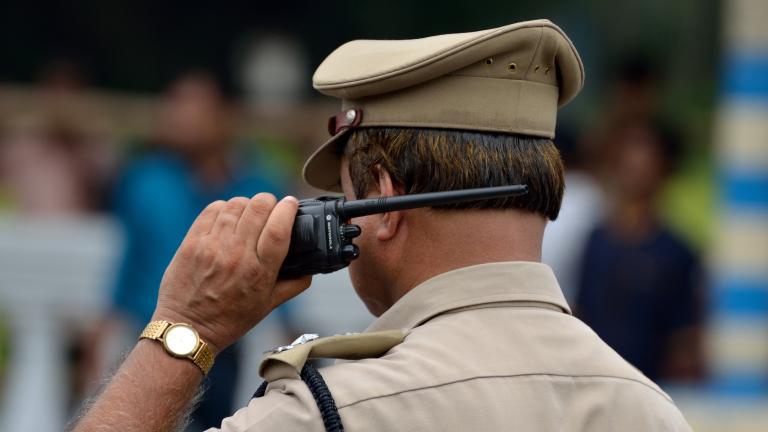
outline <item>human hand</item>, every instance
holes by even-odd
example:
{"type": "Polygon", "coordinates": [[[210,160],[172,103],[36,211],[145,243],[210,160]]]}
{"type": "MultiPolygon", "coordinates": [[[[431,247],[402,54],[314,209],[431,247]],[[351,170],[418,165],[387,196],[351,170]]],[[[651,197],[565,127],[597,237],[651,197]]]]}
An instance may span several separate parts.
{"type": "Polygon", "coordinates": [[[241,197],[212,203],[201,213],[191,227],[163,276],[153,319],[187,323],[193,326],[216,353],[233,343],[264,318],[275,308],[308,288],[312,277],[288,280],[277,280],[278,273],[289,247],[292,227],[298,206],[296,198],[288,196],[278,203],[272,194],[261,193],[249,199],[241,197]]]}

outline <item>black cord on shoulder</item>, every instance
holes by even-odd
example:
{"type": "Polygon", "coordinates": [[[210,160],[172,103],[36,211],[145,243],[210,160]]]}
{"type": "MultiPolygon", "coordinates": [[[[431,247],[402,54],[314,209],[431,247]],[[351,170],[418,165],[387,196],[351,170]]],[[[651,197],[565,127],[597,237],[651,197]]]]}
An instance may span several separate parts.
{"type": "Polygon", "coordinates": [[[322,376],[315,367],[307,363],[303,368],[300,375],[302,379],[307,385],[315,400],[321,413],[325,427],[327,432],[343,432],[343,427],[339,413],[334,399],[322,376]]]}
{"type": "Polygon", "coordinates": [[[252,398],[259,398],[265,395],[267,386],[268,386],[268,382],[264,380],[253,395],[252,398]]]}
{"type": "MultiPolygon", "coordinates": [[[[343,432],[343,427],[339,413],[333,397],[322,376],[315,367],[309,364],[305,364],[300,374],[301,379],[305,382],[314,398],[321,414],[326,431],[331,432],[343,432]]],[[[268,384],[265,380],[254,393],[253,398],[258,398],[264,396],[268,384]]]]}

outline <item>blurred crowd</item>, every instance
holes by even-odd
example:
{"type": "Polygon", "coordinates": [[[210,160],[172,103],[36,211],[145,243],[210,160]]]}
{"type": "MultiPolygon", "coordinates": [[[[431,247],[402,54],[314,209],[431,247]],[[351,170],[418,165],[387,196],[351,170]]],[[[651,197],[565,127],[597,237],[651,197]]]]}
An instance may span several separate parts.
{"type": "MultiPolygon", "coordinates": [[[[278,195],[312,193],[299,187],[298,165],[310,146],[323,138],[306,130],[322,129],[322,119],[300,105],[279,108],[282,116],[294,119],[298,134],[271,138],[239,127],[248,108],[228,94],[214,75],[204,70],[186,70],[168,83],[162,93],[150,99],[150,126],[145,134],[120,134],[122,117],[109,117],[90,105],[87,72],[72,62],[56,61],[44,69],[33,92],[45,101],[37,110],[0,112],[0,211],[6,214],[59,217],[108,213],[118,221],[125,234],[124,250],[111,286],[105,286],[111,300],[106,313],[92,319],[89,327],[75,329],[68,358],[72,373],[71,405],[95,390],[100,377],[110,369],[101,354],[105,341],[116,328],[136,335],[151,316],[163,271],[197,213],[213,200],[268,191],[278,195]],[[306,118],[318,124],[308,127],[306,118]]],[[[702,253],[670,225],[660,210],[661,197],[691,148],[680,128],[663,116],[657,95],[664,78],[656,75],[638,59],[630,59],[617,67],[593,122],[561,128],[556,139],[565,160],[567,189],[560,218],[547,228],[543,260],[554,268],[574,312],[618,352],[649,377],[663,383],[702,382],[707,370],[703,348],[705,268],[702,253]]],[[[232,393],[240,371],[238,345],[221,355],[209,379],[209,389],[195,416],[195,427],[215,426],[233,407],[232,393]]],[[[12,342],[0,322],[0,382],[12,342]]],[[[287,334],[294,334],[290,304],[278,314],[287,334]]]]}

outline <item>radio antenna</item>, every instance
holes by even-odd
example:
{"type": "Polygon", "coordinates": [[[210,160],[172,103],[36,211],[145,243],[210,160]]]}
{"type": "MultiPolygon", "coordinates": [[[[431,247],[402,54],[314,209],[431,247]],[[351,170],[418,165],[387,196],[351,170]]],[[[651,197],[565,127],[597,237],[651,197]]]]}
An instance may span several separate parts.
{"type": "Polygon", "coordinates": [[[461,202],[484,200],[509,196],[514,196],[526,194],[528,190],[527,185],[508,185],[503,186],[417,194],[356,200],[352,201],[339,201],[337,205],[337,211],[341,220],[379,213],[385,213],[390,211],[405,210],[422,207],[450,204],[461,202]]]}

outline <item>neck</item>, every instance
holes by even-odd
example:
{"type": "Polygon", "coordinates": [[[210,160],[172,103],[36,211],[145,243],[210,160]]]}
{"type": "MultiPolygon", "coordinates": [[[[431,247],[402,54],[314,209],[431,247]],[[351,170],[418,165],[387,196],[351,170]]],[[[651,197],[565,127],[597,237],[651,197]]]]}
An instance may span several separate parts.
{"type": "Polygon", "coordinates": [[[617,202],[610,220],[610,225],[614,231],[623,237],[630,239],[639,238],[643,238],[656,227],[655,206],[652,199],[637,198],[639,199],[627,199],[617,202]]]}
{"type": "Polygon", "coordinates": [[[513,261],[541,261],[542,239],[546,221],[541,215],[513,210],[438,211],[425,209],[411,212],[403,221],[407,243],[400,246],[402,252],[392,265],[392,278],[389,282],[391,305],[412,289],[430,278],[452,270],[485,263],[513,261]]]}

